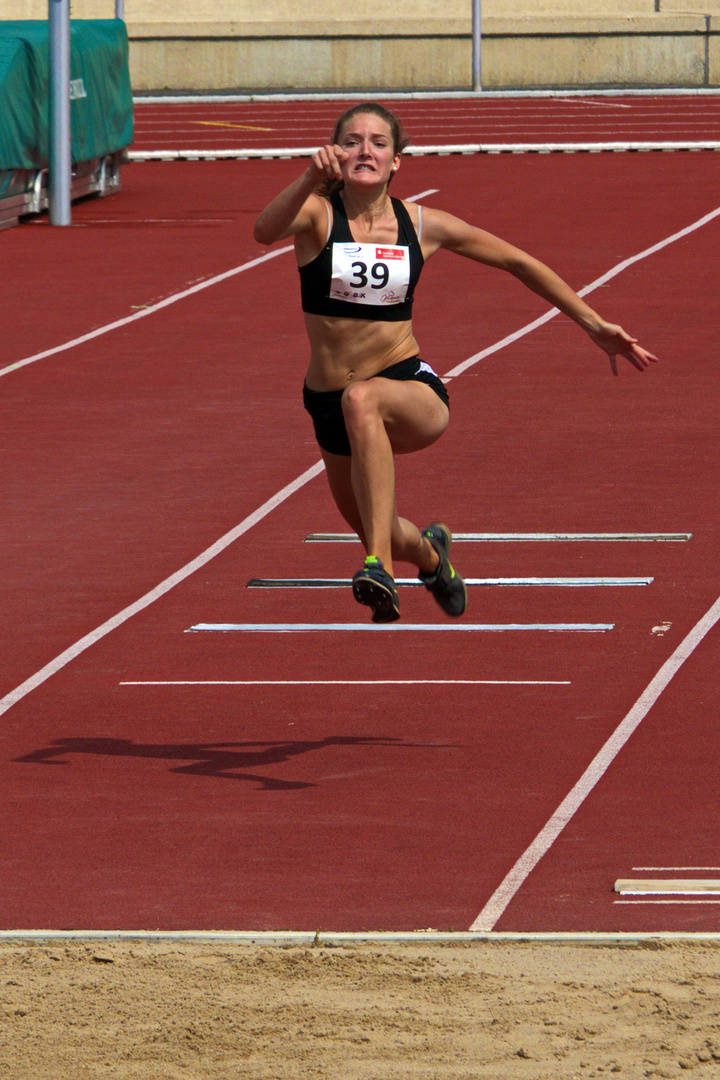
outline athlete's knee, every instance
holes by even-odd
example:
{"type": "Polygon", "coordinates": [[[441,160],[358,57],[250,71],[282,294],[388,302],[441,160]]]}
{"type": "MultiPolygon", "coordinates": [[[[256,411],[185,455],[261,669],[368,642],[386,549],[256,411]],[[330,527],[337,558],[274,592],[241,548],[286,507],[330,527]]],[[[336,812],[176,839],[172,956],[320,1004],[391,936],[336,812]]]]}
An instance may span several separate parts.
{"type": "Polygon", "coordinates": [[[342,409],[346,416],[353,413],[377,412],[379,404],[379,397],[376,386],[368,379],[349,384],[344,390],[341,401],[342,409]]]}
{"type": "Polygon", "coordinates": [[[380,416],[379,403],[379,397],[376,387],[368,380],[363,380],[349,385],[343,392],[341,403],[346,425],[349,431],[353,429],[374,421],[380,416]]]}

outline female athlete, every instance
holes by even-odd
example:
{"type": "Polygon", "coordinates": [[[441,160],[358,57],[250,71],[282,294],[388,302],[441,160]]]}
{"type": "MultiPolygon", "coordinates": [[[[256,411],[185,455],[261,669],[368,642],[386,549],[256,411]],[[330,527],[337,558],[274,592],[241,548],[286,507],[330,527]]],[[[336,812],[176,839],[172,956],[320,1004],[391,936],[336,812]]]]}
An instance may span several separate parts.
{"type": "Polygon", "coordinates": [[[352,580],[355,600],[371,608],[373,622],[389,622],[399,618],[399,603],[393,575],[395,559],[415,565],[421,580],[447,615],[462,616],[468,602],[465,584],[449,560],[452,535],[445,525],[433,524],[422,530],[396,513],[394,455],[418,451],[436,442],[449,422],[447,389],[429,365],[420,359],[411,321],[413,293],[424,262],[440,248],[506,271],[573,319],[609,357],[614,372],[619,354],[641,371],[657,359],[619,326],[606,322],[548,267],[508,243],[445,212],[390,197],[387,186],[400,167],[405,141],[398,118],[377,103],[353,106],[338,119],[331,143],[318,150],[308,168],[261,212],[255,227],[255,239],[263,245],[293,235],[300,275],[302,306],[311,348],[304,387],[304,403],[313,420],[332,495],[342,516],[360,537],[368,557],[352,580]]]}

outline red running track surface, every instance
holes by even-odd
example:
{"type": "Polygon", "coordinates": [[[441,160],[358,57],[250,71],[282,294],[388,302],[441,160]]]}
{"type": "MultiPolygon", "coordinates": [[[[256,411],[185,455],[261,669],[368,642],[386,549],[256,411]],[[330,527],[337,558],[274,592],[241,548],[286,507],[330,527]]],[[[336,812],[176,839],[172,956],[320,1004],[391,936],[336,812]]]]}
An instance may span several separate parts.
{"type": "MultiPolygon", "coordinates": [[[[112,929],[468,929],[649,684],[720,595],[716,486],[718,378],[713,337],[719,228],[716,218],[611,279],[590,301],[660,354],[664,363],[641,376],[623,369],[619,378],[571,322],[557,317],[451,380],[452,425],[435,449],[399,462],[400,507],[420,523],[440,517],[458,531],[692,533],[686,543],[458,543],[455,560],[466,576],[652,576],[651,586],[609,588],[473,588],[467,620],[479,623],[609,623],[608,632],[186,633],[195,623],[350,623],[366,619],[346,591],[248,590],[249,577],[350,576],[361,558],[355,546],[303,543],[308,533],[343,530],[320,476],[309,481],[205,565],[2,710],[0,927],[112,929]],[[496,680],[451,686],[379,682],[418,679],[496,680]],[[364,680],[377,685],[312,685],[364,680]]],[[[70,230],[29,223],[1,238],[11,278],[1,349],[3,489],[0,644],[5,695],[196,557],[319,460],[299,398],[305,351],[292,255],[280,255],[108,333],[3,374],[3,369],[258,257],[250,226],[267,195],[297,175],[296,162],[136,164],[125,169],[120,196],[75,207],[70,230]]],[[[616,902],[615,879],[636,876],[720,876],[712,871],[636,871],[636,867],[711,867],[716,864],[717,764],[713,750],[718,634],[710,629],[519,890],[493,918],[497,930],[707,930],[718,928],[717,904],[616,902]]],[[[438,188],[423,201],[460,214],[535,252],[578,287],[716,209],[720,163],[714,155],[410,158],[396,181],[403,196],[438,188]]],[[[424,356],[442,373],[543,313],[542,301],[499,273],[440,253],[428,266],[418,293],[417,330],[424,356]]],[[[404,589],[403,624],[443,622],[421,589],[404,589]]]]}
{"type": "MultiPolygon", "coordinates": [[[[644,141],[717,141],[720,137],[720,96],[576,96],[544,98],[473,98],[387,101],[387,106],[401,118],[413,145],[480,143],[498,144],[529,143],[644,141]]],[[[332,100],[225,102],[208,99],[196,102],[144,101],[135,105],[135,151],[194,149],[289,148],[312,147],[330,140],[336,117],[354,102],[332,100]]]]}

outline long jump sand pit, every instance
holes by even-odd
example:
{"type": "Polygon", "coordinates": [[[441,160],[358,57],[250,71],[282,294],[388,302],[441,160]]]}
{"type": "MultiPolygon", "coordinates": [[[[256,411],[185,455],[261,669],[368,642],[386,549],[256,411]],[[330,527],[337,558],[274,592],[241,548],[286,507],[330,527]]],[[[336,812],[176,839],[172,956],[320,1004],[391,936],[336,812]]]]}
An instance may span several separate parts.
{"type": "Polygon", "coordinates": [[[262,946],[219,944],[74,941],[70,943],[0,943],[0,1075],[5,1080],[86,1080],[109,1077],[124,1080],[296,1080],[327,1077],[335,1080],[450,1080],[471,1078],[560,1080],[616,1074],[627,1077],[720,1076],[720,943],[643,941],[618,945],[493,942],[457,944],[262,946]]]}

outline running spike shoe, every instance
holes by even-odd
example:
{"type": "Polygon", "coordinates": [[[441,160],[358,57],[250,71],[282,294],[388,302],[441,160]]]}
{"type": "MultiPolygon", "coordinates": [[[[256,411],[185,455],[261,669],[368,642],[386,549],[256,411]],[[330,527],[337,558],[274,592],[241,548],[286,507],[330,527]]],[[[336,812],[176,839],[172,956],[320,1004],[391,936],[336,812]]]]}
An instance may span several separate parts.
{"type": "Polygon", "coordinates": [[[419,572],[419,578],[434,597],[436,601],[445,613],[453,617],[459,617],[465,612],[467,605],[467,591],[464,581],[452,566],[448,557],[450,547],[452,543],[452,534],[446,525],[436,523],[429,526],[420,533],[432,546],[439,556],[438,567],[431,573],[419,572]]]}
{"type": "Polygon", "coordinates": [[[352,582],[353,594],[356,600],[372,609],[372,621],[376,623],[385,623],[397,620],[400,616],[398,595],[393,578],[384,568],[382,562],[376,557],[370,556],[365,559],[364,567],[354,575],[352,582]]]}

